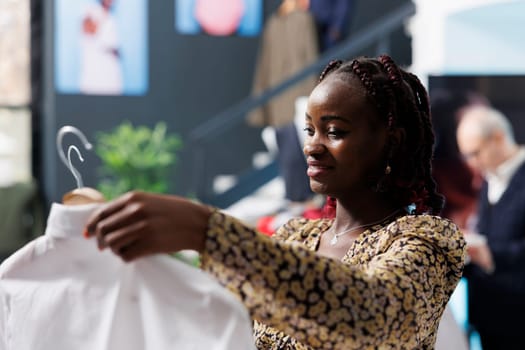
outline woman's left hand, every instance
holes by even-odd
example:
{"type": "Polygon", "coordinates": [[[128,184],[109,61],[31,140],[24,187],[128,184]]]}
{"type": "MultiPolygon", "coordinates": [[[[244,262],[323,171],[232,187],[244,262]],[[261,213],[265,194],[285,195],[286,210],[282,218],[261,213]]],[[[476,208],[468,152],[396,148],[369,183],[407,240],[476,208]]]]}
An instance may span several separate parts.
{"type": "Polygon", "coordinates": [[[100,249],[109,248],[126,262],[148,255],[159,253],[170,253],[185,249],[200,251],[204,249],[205,235],[211,210],[205,206],[194,203],[181,197],[138,192],[130,192],[106,204],[94,213],[88,221],[86,228],[86,237],[96,237],[100,249]]]}

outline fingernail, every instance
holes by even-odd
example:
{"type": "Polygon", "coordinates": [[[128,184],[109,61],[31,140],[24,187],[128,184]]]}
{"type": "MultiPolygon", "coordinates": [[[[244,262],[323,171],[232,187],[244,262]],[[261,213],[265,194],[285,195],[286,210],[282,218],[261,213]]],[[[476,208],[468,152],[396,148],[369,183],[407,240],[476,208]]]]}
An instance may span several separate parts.
{"type": "Polygon", "coordinates": [[[84,230],[83,233],[83,237],[86,238],[86,239],[90,237],[90,235],[88,231],[86,230],[84,230]]]}

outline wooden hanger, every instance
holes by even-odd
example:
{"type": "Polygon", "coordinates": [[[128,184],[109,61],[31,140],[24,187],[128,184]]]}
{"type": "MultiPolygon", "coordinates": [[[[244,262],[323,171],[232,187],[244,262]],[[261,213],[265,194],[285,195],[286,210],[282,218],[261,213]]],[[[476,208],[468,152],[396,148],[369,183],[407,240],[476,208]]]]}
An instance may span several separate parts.
{"type": "Polygon", "coordinates": [[[105,203],[105,197],[98,191],[92,188],[83,186],[82,178],[80,173],[73,165],[71,161],[71,152],[75,151],[82,162],[84,161],[80,152],[77,147],[73,145],[69,146],[67,157],[64,153],[62,146],[62,141],[64,134],[70,132],[75,134],[80,138],[83,143],[85,148],[89,150],[92,146],[81,131],[74,127],[70,126],[65,126],[59,130],[57,137],[57,144],[58,152],[62,160],[74,177],[77,184],[77,188],[64,194],[62,199],[62,203],[68,205],[76,205],[96,203],[105,203]]]}
{"type": "Polygon", "coordinates": [[[105,203],[105,197],[98,191],[92,188],[88,187],[84,187],[82,188],[78,188],[66,193],[63,197],[62,202],[67,205],[76,205],[96,203],[105,203]]]}
{"type": "Polygon", "coordinates": [[[82,162],[84,161],[80,152],[76,146],[70,145],[68,150],[68,154],[67,158],[68,162],[68,168],[71,172],[75,178],[77,183],[77,188],[65,194],[62,199],[63,204],[70,205],[77,205],[95,203],[101,203],[105,202],[104,196],[98,191],[92,188],[88,187],[84,187],[81,176],[77,169],[73,165],[71,161],[71,151],[75,151],[79,157],[82,162]]]}

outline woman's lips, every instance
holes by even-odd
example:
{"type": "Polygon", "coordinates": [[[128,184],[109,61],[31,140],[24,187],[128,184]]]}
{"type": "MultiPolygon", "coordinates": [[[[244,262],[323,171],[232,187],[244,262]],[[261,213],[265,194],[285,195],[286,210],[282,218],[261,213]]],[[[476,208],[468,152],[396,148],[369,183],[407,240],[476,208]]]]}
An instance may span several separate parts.
{"type": "Polygon", "coordinates": [[[308,177],[317,177],[322,176],[329,172],[332,168],[327,166],[315,164],[308,164],[307,173],[308,177]]]}

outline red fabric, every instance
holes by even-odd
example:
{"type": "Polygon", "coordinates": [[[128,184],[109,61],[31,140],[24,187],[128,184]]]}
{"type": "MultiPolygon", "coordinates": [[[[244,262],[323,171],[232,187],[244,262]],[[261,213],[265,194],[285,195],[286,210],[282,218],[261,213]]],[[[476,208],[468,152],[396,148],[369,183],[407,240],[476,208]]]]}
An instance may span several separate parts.
{"type": "Polygon", "coordinates": [[[451,219],[455,223],[461,228],[467,227],[468,221],[476,212],[479,189],[480,185],[478,175],[473,173],[471,169],[460,159],[449,158],[451,159],[435,159],[433,165],[433,175],[438,186],[438,191],[444,195],[446,199],[444,208],[440,216],[451,219]]]}
{"type": "Polygon", "coordinates": [[[335,218],[336,212],[336,206],[337,202],[335,198],[331,197],[327,197],[326,202],[322,210],[324,219],[325,218],[335,218]]]}
{"type": "Polygon", "coordinates": [[[259,218],[256,225],[256,229],[263,234],[264,234],[268,236],[272,236],[274,234],[274,230],[272,229],[274,218],[274,216],[266,216],[259,218]]]}
{"type": "MultiPolygon", "coordinates": [[[[321,208],[315,208],[307,209],[303,212],[301,216],[307,219],[313,220],[317,219],[326,218],[334,218],[335,214],[336,200],[329,197],[326,201],[325,205],[321,208]]],[[[260,232],[266,235],[271,236],[275,233],[274,226],[275,216],[273,215],[271,216],[265,216],[258,219],[256,225],[256,229],[260,232]]]]}
{"type": "Polygon", "coordinates": [[[318,219],[326,217],[325,213],[323,209],[306,209],[302,216],[305,218],[310,219],[318,219]]]}

